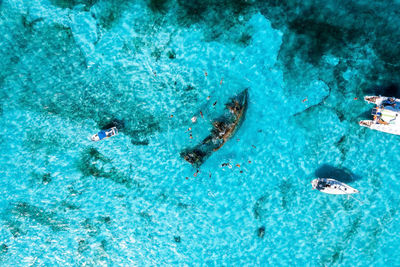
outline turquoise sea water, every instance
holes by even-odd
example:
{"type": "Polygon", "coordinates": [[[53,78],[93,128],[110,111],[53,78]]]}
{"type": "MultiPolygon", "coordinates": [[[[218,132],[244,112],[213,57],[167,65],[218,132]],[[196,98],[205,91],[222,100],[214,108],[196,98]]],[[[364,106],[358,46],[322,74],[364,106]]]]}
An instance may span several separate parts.
{"type": "Polygon", "coordinates": [[[368,115],[370,107],[361,100],[364,94],[387,94],[399,97],[400,67],[398,2],[342,1],[279,2],[275,1],[181,1],[153,0],[149,1],[83,0],[1,0],[0,5],[0,208],[0,264],[4,266],[158,266],[172,265],[203,266],[350,266],[391,266],[399,263],[399,202],[400,183],[397,178],[400,156],[397,152],[398,137],[358,127],[357,121],[368,115]],[[245,88],[249,88],[249,103],[246,116],[235,136],[209,158],[199,169],[199,173],[178,155],[183,149],[194,146],[210,133],[212,120],[224,112],[224,102],[245,88]],[[334,177],[360,190],[357,199],[327,195],[311,190],[310,181],[316,177],[334,177]],[[123,128],[119,135],[101,142],[91,143],[90,136],[113,121],[123,128]],[[196,123],[190,122],[193,116],[199,117],[196,123]],[[192,128],[192,140],[187,129],[192,128]]]}

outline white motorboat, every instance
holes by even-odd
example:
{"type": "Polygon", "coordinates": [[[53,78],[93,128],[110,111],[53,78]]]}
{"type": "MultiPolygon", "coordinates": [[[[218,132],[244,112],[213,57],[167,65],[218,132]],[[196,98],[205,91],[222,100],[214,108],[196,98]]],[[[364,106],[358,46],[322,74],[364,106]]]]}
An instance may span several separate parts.
{"type": "Polygon", "coordinates": [[[370,104],[374,104],[378,106],[379,106],[384,103],[383,102],[388,100],[391,99],[396,102],[399,103],[400,103],[400,99],[395,98],[391,97],[379,96],[364,96],[364,100],[370,104]]]}
{"type": "Polygon", "coordinates": [[[346,184],[331,178],[318,178],[311,181],[312,187],[312,188],[328,194],[341,195],[359,193],[359,191],[350,186],[346,184]]]}
{"type": "Polygon", "coordinates": [[[364,99],[366,102],[371,103],[376,105],[376,107],[372,109],[373,120],[363,120],[359,122],[359,125],[365,127],[375,130],[392,134],[400,135],[400,99],[395,98],[391,97],[377,96],[365,96],[364,99]]]}
{"type": "Polygon", "coordinates": [[[118,134],[118,129],[116,127],[112,127],[112,128],[104,130],[99,131],[98,133],[93,135],[91,138],[92,141],[98,141],[114,136],[118,134]]]}

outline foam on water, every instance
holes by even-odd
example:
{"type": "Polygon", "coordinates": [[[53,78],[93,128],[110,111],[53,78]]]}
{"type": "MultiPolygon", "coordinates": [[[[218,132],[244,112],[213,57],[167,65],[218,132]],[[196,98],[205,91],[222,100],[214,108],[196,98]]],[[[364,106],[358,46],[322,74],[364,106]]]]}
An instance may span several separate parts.
{"type": "Polygon", "coordinates": [[[376,84],[386,86],[397,69],[388,47],[381,44],[394,28],[380,23],[360,25],[356,23],[375,7],[376,17],[399,24],[387,6],[360,2],[345,5],[310,3],[267,4],[262,1],[147,1],[29,1],[5,0],[0,3],[0,56],[2,60],[0,67],[0,208],[0,262],[4,265],[249,265],[384,265],[398,262],[398,193],[400,188],[395,167],[400,164],[400,157],[396,152],[397,137],[358,127],[357,120],[371,107],[353,98],[359,98],[376,84]],[[233,138],[205,162],[194,177],[195,170],[179,156],[181,151],[198,143],[210,133],[212,120],[222,114],[227,99],[249,87],[249,104],[245,120],[233,138]],[[330,176],[346,182],[359,190],[358,201],[312,191],[310,181],[317,176],[330,176]],[[88,137],[112,122],[123,124],[120,135],[93,144],[88,137]],[[351,12],[353,6],[363,11],[358,15],[351,12]],[[194,116],[199,117],[196,124],[189,120],[194,116]],[[364,34],[368,31],[375,32],[377,37],[364,34]],[[188,127],[192,129],[193,140],[189,136],[188,127]]]}

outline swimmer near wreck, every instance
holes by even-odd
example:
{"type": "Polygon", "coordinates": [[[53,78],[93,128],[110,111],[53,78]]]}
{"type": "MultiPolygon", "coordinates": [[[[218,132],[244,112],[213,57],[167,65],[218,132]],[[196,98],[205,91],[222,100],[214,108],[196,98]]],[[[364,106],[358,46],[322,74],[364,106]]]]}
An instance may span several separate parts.
{"type": "Polygon", "coordinates": [[[183,150],[180,154],[187,162],[191,163],[194,167],[198,167],[210,156],[212,152],[216,151],[220,148],[232,137],[243,121],[247,109],[248,99],[248,89],[246,89],[230,99],[228,103],[225,104],[226,108],[225,113],[212,122],[213,127],[210,134],[200,143],[194,147],[183,150]]]}

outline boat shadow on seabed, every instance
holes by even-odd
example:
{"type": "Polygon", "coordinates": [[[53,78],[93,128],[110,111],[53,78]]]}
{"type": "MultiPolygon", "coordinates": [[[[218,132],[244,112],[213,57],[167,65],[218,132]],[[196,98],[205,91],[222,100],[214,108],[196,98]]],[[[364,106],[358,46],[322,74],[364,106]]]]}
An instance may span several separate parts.
{"type": "Polygon", "coordinates": [[[322,164],[319,168],[315,170],[315,177],[327,177],[335,179],[345,183],[349,183],[360,179],[361,177],[358,176],[354,174],[349,170],[345,168],[338,168],[331,165],[326,164],[322,164]]]}
{"type": "Polygon", "coordinates": [[[378,86],[370,87],[369,89],[363,90],[363,94],[366,95],[373,95],[380,96],[378,95],[387,96],[396,96],[400,95],[400,85],[396,84],[389,84],[391,85],[383,86],[378,86]]]}
{"type": "Polygon", "coordinates": [[[212,123],[213,127],[210,134],[200,143],[194,147],[185,149],[180,154],[183,158],[197,168],[211,155],[213,151],[216,151],[224,145],[229,138],[231,138],[240,126],[245,116],[248,102],[248,88],[243,91],[229,100],[229,102],[225,104],[226,110],[224,114],[216,119],[212,123]]]}

